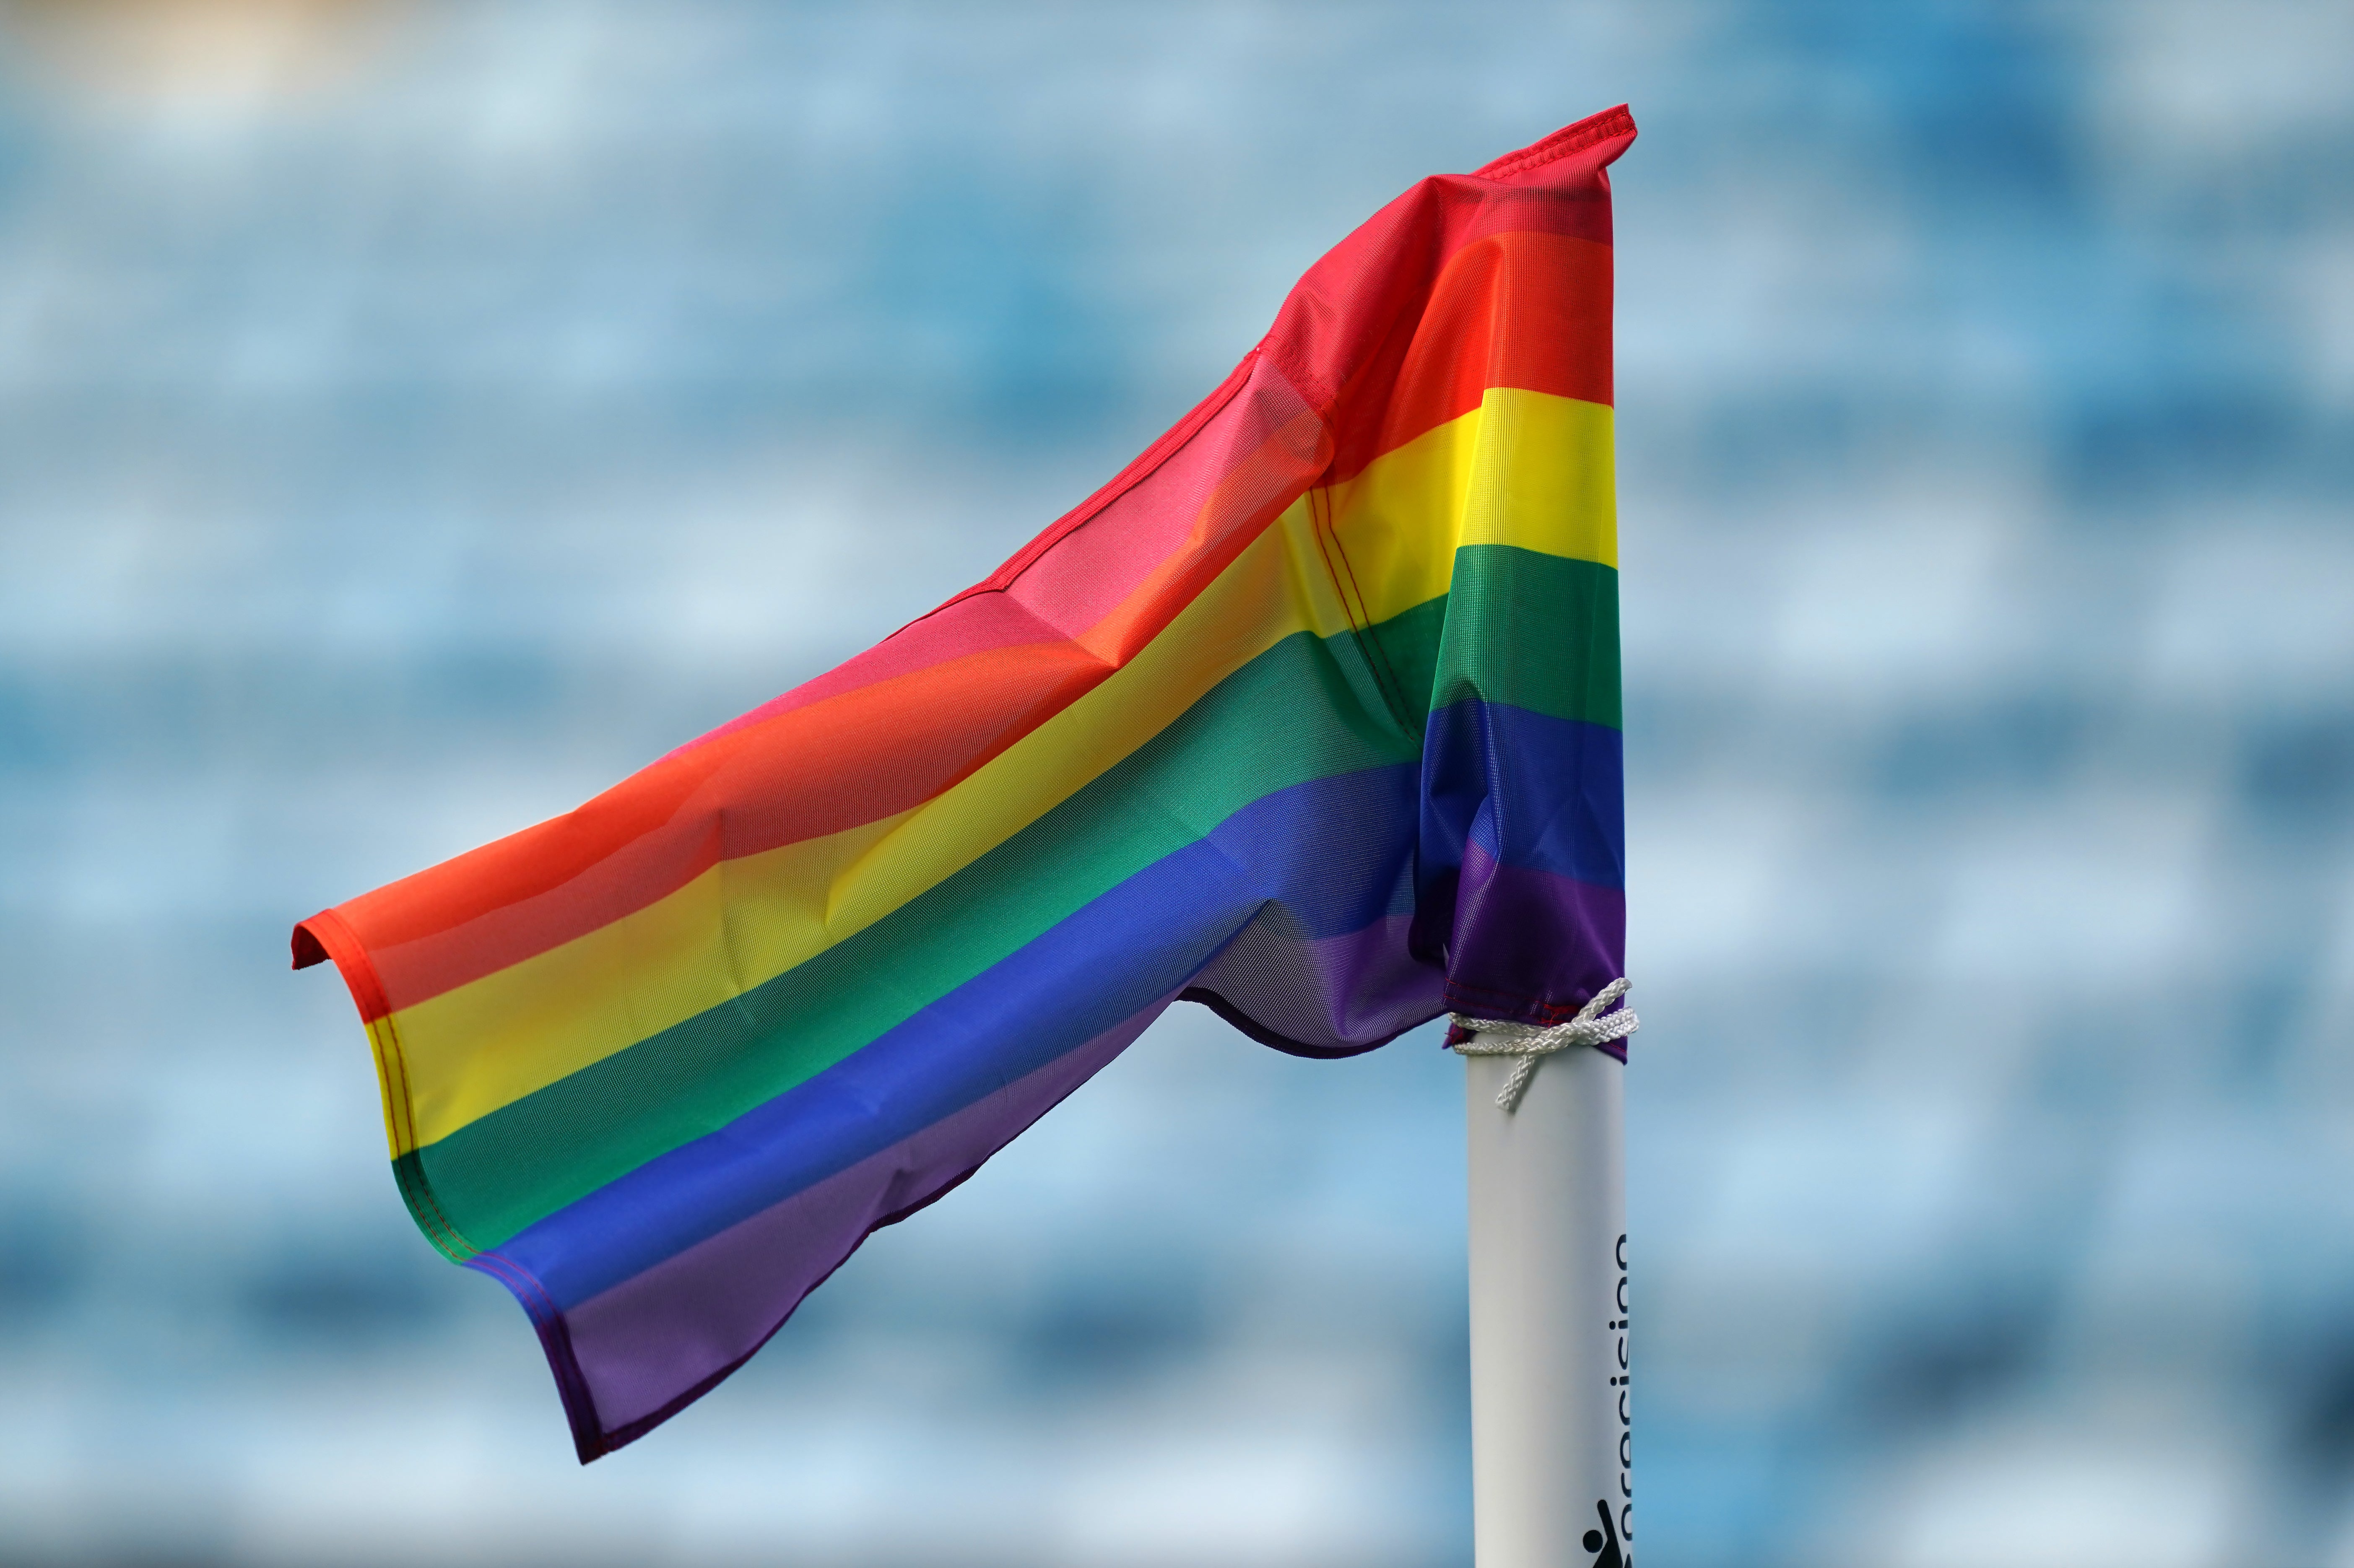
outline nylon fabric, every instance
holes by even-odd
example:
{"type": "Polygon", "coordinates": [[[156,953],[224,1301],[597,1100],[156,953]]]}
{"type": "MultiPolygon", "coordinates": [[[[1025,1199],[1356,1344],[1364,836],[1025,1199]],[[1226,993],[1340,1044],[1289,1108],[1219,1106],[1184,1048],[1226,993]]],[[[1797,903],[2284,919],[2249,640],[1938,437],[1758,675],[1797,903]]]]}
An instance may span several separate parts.
{"type": "Polygon", "coordinates": [[[845,664],[681,747],[574,810],[327,910],[295,928],[294,963],[334,962],[368,1029],[398,1190],[433,1245],[505,1285],[531,1317],[584,1462],[652,1430],[739,1366],[869,1232],[934,1202],[1120,1051],[1174,999],[1193,1000],[1275,1048],[1318,1057],[1367,1051],[1447,1011],[1543,1024],[1571,1017],[1623,969],[1626,895],[1610,334],[1612,256],[1607,167],[1635,133],[1617,109],[1471,174],[1426,179],[1372,217],[1302,276],[1264,341],[1180,424],[986,579],[845,664]]]}

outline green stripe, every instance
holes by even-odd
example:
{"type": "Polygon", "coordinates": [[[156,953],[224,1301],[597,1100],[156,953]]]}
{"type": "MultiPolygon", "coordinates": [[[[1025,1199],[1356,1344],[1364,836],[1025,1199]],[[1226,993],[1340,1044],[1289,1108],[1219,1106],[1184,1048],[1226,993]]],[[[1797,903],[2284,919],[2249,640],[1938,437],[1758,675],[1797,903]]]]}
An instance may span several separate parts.
{"type": "Polygon", "coordinates": [[[410,1195],[476,1247],[491,1247],[545,1215],[801,1083],[1008,956],[1117,884],[1204,836],[1248,803],[1299,783],[1418,758],[1430,695],[1448,675],[1467,608],[1491,634],[1508,625],[1504,600],[1519,602],[1521,621],[1545,625],[1527,657],[1479,662],[1511,673],[1503,685],[1472,682],[1462,690],[1573,718],[1606,722],[1585,699],[1600,683],[1581,655],[1596,644],[1588,620],[1597,601],[1611,604],[1608,684],[1616,689],[1615,572],[1501,546],[1460,551],[1454,599],[1436,599],[1361,635],[1288,637],[1228,676],[1167,728],[1018,834],[888,916],[771,980],[487,1115],[417,1152],[410,1178],[431,1188],[410,1195]],[[1557,591],[1595,573],[1608,574],[1608,595],[1557,591]]]}
{"type": "Polygon", "coordinates": [[[1443,707],[1472,696],[1557,717],[1622,728],[1617,570],[1599,564],[1549,556],[1504,546],[1480,546],[1458,551],[1452,596],[1429,669],[1427,708],[1443,707]]]}

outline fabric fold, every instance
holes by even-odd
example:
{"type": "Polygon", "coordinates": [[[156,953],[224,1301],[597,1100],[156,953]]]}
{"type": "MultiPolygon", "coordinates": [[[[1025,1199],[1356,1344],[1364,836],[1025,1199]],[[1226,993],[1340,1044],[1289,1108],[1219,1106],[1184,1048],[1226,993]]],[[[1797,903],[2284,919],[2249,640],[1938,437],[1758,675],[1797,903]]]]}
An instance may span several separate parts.
{"type": "Polygon", "coordinates": [[[1615,495],[1611,471],[1611,237],[1607,168],[1636,134],[1622,107],[1468,174],[1423,180],[1311,267],[1229,379],[1119,475],[989,577],[856,658],[655,761],[579,808],[321,913],[294,928],[295,967],[333,960],[351,991],[375,1051],[398,1186],[429,1240],[513,1291],[540,1334],[583,1462],[646,1433],[726,1377],[874,1231],[934,1202],[1121,1052],[1175,999],[1196,1001],[1270,1046],[1320,1057],[1367,1051],[1453,1008],[1543,1023],[1569,1016],[1622,971],[1625,915],[1615,495]]]}

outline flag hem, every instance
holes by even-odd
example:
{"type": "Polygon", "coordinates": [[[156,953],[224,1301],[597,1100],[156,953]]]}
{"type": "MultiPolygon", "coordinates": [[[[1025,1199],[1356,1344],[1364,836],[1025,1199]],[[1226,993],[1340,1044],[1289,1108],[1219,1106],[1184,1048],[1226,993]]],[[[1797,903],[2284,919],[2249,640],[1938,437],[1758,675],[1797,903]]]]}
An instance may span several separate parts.
{"type": "Polygon", "coordinates": [[[1628,103],[1621,103],[1560,129],[1522,149],[1503,154],[1473,172],[1473,178],[1510,179],[1618,136],[1633,137],[1638,132],[1628,103]]]}

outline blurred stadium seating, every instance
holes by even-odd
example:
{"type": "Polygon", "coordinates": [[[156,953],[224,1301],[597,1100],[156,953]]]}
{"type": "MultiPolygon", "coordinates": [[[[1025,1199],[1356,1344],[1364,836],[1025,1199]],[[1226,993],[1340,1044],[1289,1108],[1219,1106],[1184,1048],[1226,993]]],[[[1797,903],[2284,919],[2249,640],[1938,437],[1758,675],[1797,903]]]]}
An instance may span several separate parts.
{"type": "Polygon", "coordinates": [[[738,1379],[648,1442],[580,1472],[522,1315],[414,1236],[386,1172],[365,1044],[331,976],[283,972],[292,918],[534,820],[872,641],[988,569],[1172,420],[1255,341],[1299,270],[1394,191],[1630,98],[1644,134],[1619,169],[1622,492],[1629,714],[1638,1540],[1645,1568],[2350,1568],[2354,1536],[2354,11],[2287,0],[2244,4],[812,7],[592,0],[56,0],[0,9],[0,1562],[1299,1565],[1469,1563],[1459,1067],[1425,1035],[1341,1065],[1276,1057],[1186,1008],[960,1192],[854,1259],[738,1379]]]}

